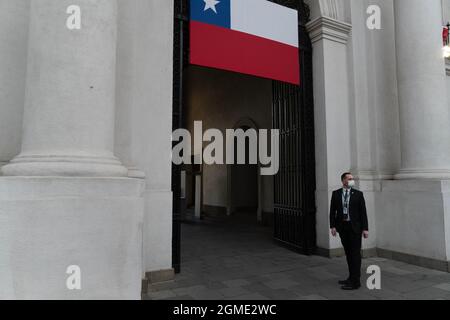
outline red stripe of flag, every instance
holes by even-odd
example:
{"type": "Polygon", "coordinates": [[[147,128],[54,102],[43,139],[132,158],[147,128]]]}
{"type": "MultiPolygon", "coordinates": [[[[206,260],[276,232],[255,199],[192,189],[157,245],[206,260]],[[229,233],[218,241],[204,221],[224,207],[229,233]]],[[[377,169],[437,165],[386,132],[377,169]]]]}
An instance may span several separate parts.
{"type": "Polygon", "coordinates": [[[300,84],[299,49],[295,47],[274,41],[241,32],[195,21],[190,21],[190,64],[227,70],[281,81],[298,85],[300,84]]]}

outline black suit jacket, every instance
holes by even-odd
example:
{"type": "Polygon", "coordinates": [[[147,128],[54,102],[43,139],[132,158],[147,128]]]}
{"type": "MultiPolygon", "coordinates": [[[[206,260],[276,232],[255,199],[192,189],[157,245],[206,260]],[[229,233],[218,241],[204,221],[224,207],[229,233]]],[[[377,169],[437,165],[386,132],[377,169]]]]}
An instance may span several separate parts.
{"type": "MultiPolygon", "coordinates": [[[[356,233],[361,233],[364,231],[369,231],[367,214],[364,196],[362,192],[355,189],[351,189],[351,194],[349,204],[349,210],[350,218],[353,230],[356,233]]],[[[342,228],[343,220],[343,207],[342,200],[343,190],[342,188],[333,192],[331,201],[330,210],[330,227],[335,228],[339,233],[342,228]]]]}

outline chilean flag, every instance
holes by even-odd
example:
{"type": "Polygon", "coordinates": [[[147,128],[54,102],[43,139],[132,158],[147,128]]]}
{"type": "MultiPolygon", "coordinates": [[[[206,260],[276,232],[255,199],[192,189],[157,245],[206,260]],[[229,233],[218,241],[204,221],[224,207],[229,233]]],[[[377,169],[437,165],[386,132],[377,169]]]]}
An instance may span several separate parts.
{"type": "Polygon", "coordinates": [[[298,30],[298,11],[264,0],[190,0],[190,64],[198,65],[247,74],[281,81],[298,85],[300,84],[299,47],[298,30]]]}

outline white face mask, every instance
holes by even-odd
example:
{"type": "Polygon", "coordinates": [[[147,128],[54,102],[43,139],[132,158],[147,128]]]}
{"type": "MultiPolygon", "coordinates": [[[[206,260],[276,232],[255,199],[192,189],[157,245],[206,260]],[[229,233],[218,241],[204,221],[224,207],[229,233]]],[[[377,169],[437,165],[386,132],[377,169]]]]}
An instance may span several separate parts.
{"type": "Polygon", "coordinates": [[[355,181],[354,180],[350,180],[349,182],[348,180],[348,186],[349,188],[353,188],[355,185],[355,181]]]}

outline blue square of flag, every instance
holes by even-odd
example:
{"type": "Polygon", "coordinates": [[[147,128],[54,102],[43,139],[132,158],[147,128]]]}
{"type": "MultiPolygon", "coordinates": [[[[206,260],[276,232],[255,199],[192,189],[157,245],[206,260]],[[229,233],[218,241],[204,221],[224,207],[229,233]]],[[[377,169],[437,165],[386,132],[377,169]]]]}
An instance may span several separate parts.
{"type": "Polygon", "coordinates": [[[227,28],[231,28],[231,7],[230,0],[190,0],[190,16],[191,20],[222,27],[227,28]]]}

